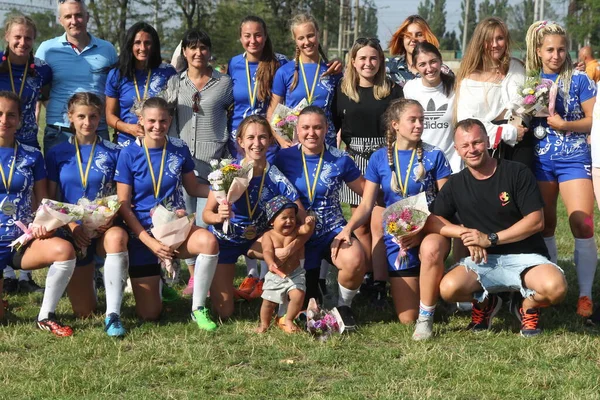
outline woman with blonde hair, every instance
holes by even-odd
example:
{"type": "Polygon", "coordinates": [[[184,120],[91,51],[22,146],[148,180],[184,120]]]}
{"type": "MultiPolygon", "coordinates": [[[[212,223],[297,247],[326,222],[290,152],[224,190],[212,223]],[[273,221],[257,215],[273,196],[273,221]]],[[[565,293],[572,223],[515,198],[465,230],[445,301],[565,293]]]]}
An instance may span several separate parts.
{"type": "MultiPolygon", "coordinates": [[[[365,173],[368,161],[373,152],[385,145],[385,124],[383,120],[383,114],[392,100],[403,97],[402,88],[387,77],[385,71],[385,56],[378,40],[371,38],[358,38],[350,51],[344,76],[337,90],[333,111],[336,130],[341,129],[341,139],[346,145],[346,150],[353,158],[361,172],[365,173]]],[[[381,220],[382,207],[376,207],[372,215],[374,218],[357,228],[354,232],[362,245],[366,256],[366,269],[373,272],[374,286],[373,294],[377,296],[384,293],[387,276],[385,264],[373,266],[371,260],[372,247],[381,242],[379,246],[383,251],[381,220]]],[[[362,198],[343,183],[340,194],[341,201],[350,204],[353,214],[362,198]]]]}
{"type": "MultiPolygon", "coordinates": [[[[389,46],[390,54],[396,57],[386,59],[386,71],[391,80],[403,87],[406,82],[420,76],[414,64],[413,51],[417,43],[426,41],[432,44],[436,47],[439,47],[439,41],[424,18],[418,15],[411,15],[404,21],[393,35],[389,42],[389,46]]],[[[444,65],[442,66],[444,74],[453,74],[448,66],[444,65]]]]}
{"type": "Polygon", "coordinates": [[[594,200],[591,172],[591,155],[590,146],[587,141],[592,125],[592,112],[595,104],[596,86],[585,73],[574,69],[567,49],[568,39],[565,29],[554,22],[546,21],[537,21],[530,26],[526,35],[527,49],[526,67],[529,74],[538,74],[543,79],[551,80],[557,88],[555,111],[550,117],[534,118],[532,125],[535,133],[535,157],[534,172],[544,200],[544,214],[545,226],[542,232],[552,261],[557,262],[557,248],[554,236],[557,220],[556,210],[559,191],[567,210],[570,228],[575,240],[574,258],[579,286],[579,298],[576,313],[583,317],[589,317],[592,313],[592,288],[597,262],[597,248],[595,243],[593,218],[594,200]]]}
{"type": "Polygon", "coordinates": [[[473,118],[480,120],[486,128],[492,150],[496,158],[503,158],[521,162],[531,168],[533,167],[533,136],[527,133],[527,129],[515,120],[515,111],[520,101],[518,90],[525,80],[525,70],[521,62],[510,56],[511,39],[507,27],[501,19],[494,17],[488,17],[481,21],[476,27],[465,53],[456,79],[455,112],[455,121],[473,118]]]}
{"type": "MultiPolygon", "coordinates": [[[[269,121],[278,103],[282,103],[291,108],[295,107],[304,99],[311,105],[320,107],[325,111],[329,128],[326,138],[326,144],[335,147],[337,143],[336,131],[332,119],[333,98],[337,87],[342,75],[331,72],[332,68],[328,69],[328,60],[319,41],[319,27],[315,18],[309,14],[298,14],[291,19],[290,26],[291,32],[296,45],[296,50],[293,62],[289,62],[278,69],[273,82],[271,102],[267,112],[267,117],[269,121]]],[[[292,145],[290,141],[288,147],[292,145]]],[[[282,147],[286,147],[284,143],[282,147]]]]}

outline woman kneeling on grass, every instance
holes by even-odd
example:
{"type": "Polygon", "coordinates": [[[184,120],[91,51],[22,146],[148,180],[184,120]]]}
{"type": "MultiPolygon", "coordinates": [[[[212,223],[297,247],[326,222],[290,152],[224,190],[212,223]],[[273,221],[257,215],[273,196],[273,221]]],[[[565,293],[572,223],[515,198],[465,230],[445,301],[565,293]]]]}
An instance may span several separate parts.
{"type": "MultiPolygon", "coordinates": [[[[361,203],[348,223],[335,239],[349,243],[353,229],[361,225],[369,217],[374,206],[380,185],[383,192],[386,208],[401,199],[426,192],[428,204],[433,201],[435,195],[451,175],[451,170],[443,152],[439,149],[425,143],[421,139],[423,128],[423,108],[416,100],[399,99],[392,101],[386,112],[387,130],[387,148],[378,149],[370,158],[365,175],[366,180],[361,203]]],[[[411,323],[417,319],[413,340],[422,340],[430,338],[432,334],[433,315],[439,295],[439,286],[443,273],[443,262],[449,251],[450,241],[438,234],[425,235],[421,233],[401,241],[402,245],[407,251],[407,256],[398,264],[399,245],[393,242],[391,235],[385,235],[384,239],[387,251],[388,268],[391,285],[391,292],[397,314],[401,323],[411,323]]]]}
{"type": "Polygon", "coordinates": [[[239,256],[248,254],[251,248],[253,254],[263,253],[257,240],[266,230],[268,226],[264,207],[268,201],[278,195],[283,195],[300,207],[301,220],[303,220],[304,214],[296,189],[276,167],[269,164],[266,158],[267,151],[273,140],[273,133],[267,120],[263,116],[253,115],[244,119],[238,127],[236,139],[244,157],[240,164],[253,163],[253,177],[241,198],[232,204],[219,204],[213,191],[210,192],[203,214],[203,219],[206,224],[212,225],[210,229],[218,239],[220,251],[217,272],[210,288],[212,305],[220,318],[229,318],[234,310],[233,284],[235,272],[235,264],[239,256]],[[229,218],[229,228],[227,232],[223,231],[223,222],[229,218]],[[234,216],[230,218],[232,211],[234,216]]]}
{"type": "MultiPolygon", "coordinates": [[[[50,149],[46,156],[49,182],[48,189],[50,198],[57,198],[57,193],[61,193],[61,199],[68,203],[76,204],[81,201],[92,200],[114,194],[115,187],[113,182],[120,146],[97,137],[96,130],[100,121],[103,105],[102,100],[93,93],[81,92],[72,96],[68,103],[68,115],[74,135],[67,141],[50,149]]],[[[114,294],[121,291],[128,259],[126,230],[119,226],[112,226],[112,222],[98,229],[99,237],[91,240],[80,224],[73,222],[67,225],[69,235],[68,239],[76,247],[84,251],[85,255],[77,260],[76,268],[67,290],[75,315],[79,317],[88,317],[95,311],[97,301],[94,285],[94,255],[98,254],[105,258],[104,269],[104,278],[107,297],[107,305],[105,329],[109,336],[123,336],[126,332],[120,321],[120,302],[112,301],[119,296],[114,294]]]]}
{"type": "MultiPolygon", "coordinates": [[[[47,196],[46,171],[42,154],[37,148],[22,144],[14,139],[21,120],[20,98],[12,92],[0,91],[0,170],[2,177],[2,184],[0,188],[0,269],[4,269],[7,265],[17,269],[30,270],[39,269],[49,266],[42,305],[36,324],[40,329],[49,331],[57,336],[71,336],[73,332],[70,327],[62,324],[56,319],[55,312],[56,307],[69,282],[75,268],[76,261],[73,246],[65,240],[57,237],[51,237],[53,233],[48,233],[44,227],[34,228],[32,234],[34,238],[19,250],[14,250],[8,245],[22,233],[14,222],[20,221],[25,224],[31,220],[33,198],[37,204],[47,196]]],[[[4,308],[0,306],[0,319],[4,317],[4,308]]],[[[4,283],[0,282],[0,296],[4,283]]]]}
{"type": "MultiPolygon", "coordinates": [[[[185,242],[178,249],[173,250],[153,237],[149,230],[152,226],[151,212],[157,205],[162,205],[171,210],[184,209],[185,205],[182,187],[190,194],[197,197],[207,197],[209,187],[198,183],[193,171],[194,163],[187,146],[182,140],[166,136],[171,122],[168,104],[164,99],[156,97],[147,100],[143,103],[140,121],[144,129],[144,138],[122,150],[118,160],[115,178],[119,200],[122,204],[119,212],[127,226],[130,236],[128,244],[130,259],[129,273],[136,302],[136,311],[139,317],[145,320],[155,320],[159,318],[162,307],[160,292],[160,260],[172,260],[177,253],[177,258],[183,259],[197,256],[194,275],[193,310],[192,316],[202,330],[216,330],[216,324],[210,319],[204,306],[209,288],[203,283],[212,281],[217,263],[218,247],[215,237],[205,229],[194,226],[185,242]]],[[[122,291],[119,291],[117,301],[121,301],[122,291]]],[[[114,300],[107,298],[107,303],[114,300]]]]}

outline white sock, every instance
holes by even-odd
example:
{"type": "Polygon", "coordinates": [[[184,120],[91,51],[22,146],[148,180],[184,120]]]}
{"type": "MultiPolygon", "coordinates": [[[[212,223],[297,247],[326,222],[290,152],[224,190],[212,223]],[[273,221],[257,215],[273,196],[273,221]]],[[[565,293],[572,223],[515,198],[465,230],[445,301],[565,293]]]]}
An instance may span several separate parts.
{"type": "Polygon", "coordinates": [[[550,258],[550,259],[553,263],[557,263],[557,249],[556,240],[554,236],[550,236],[552,237],[544,237],[544,241],[548,250],[550,258]]]}
{"type": "Polygon", "coordinates": [[[3,278],[6,279],[15,279],[17,278],[15,272],[15,271],[12,267],[6,266],[3,272],[3,278]]]}
{"type": "Polygon", "coordinates": [[[425,305],[424,303],[420,301],[419,310],[419,317],[429,318],[433,318],[436,306],[437,305],[429,306],[425,305]]]}
{"type": "Polygon", "coordinates": [[[246,256],[245,255],[245,259],[247,270],[247,276],[257,277],[259,276],[257,266],[257,261],[256,259],[252,259],[246,256]]]}
{"type": "Polygon", "coordinates": [[[21,270],[19,276],[19,281],[29,281],[31,278],[31,273],[28,271],[21,270]]]}
{"type": "Polygon", "coordinates": [[[592,299],[592,287],[594,280],[598,259],[598,253],[594,237],[585,239],[575,238],[574,262],[576,267],[578,283],[580,292],[579,296],[586,296],[592,299]]]}
{"type": "Polygon", "coordinates": [[[280,317],[284,317],[287,312],[288,307],[289,303],[289,299],[288,296],[284,296],[283,301],[279,306],[278,309],[277,316],[280,317]]]}
{"type": "Polygon", "coordinates": [[[351,306],[352,302],[353,299],[358,292],[359,290],[358,288],[353,290],[345,288],[340,284],[338,284],[339,288],[339,291],[338,306],[351,306]]]}
{"type": "Polygon", "coordinates": [[[326,279],[329,271],[329,267],[330,265],[327,261],[323,260],[321,262],[319,279],[326,279]]]}
{"type": "Polygon", "coordinates": [[[196,258],[196,262],[194,272],[193,300],[192,311],[205,306],[206,299],[218,264],[218,254],[214,255],[199,254],[196,258]]]}
{"type": "Polygon", "coordinates": [[[46,279],[42,305],[38,316],[38,320],[48,319],[49,313],[54,313],[59,301],[63,294],[67,286],[75,268],[76,263],[76,259],[64,261],[56,261],[49,267],[46,279]]]}
{"type": "Polygon", "coordinates": [[[106,294],[106,316],[112,313],[120,315],[123,295],[123,287],[126,281],[129,256],[127,251],[123,252],[117,253],[107,253],[104,265],[104,282],[106,294]]]}
{"type": "Polygon", "coordinates": [[[268,271],[268,267],[265,261],[260,261],[260,280],[264,280],[265,277],[268,271]]]}

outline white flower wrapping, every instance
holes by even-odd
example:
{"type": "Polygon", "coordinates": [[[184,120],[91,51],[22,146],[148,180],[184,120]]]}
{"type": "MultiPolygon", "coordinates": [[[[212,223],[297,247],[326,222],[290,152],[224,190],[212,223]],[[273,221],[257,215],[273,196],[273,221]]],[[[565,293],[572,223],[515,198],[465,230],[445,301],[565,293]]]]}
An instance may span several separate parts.
{"type": "Polygon", "coordinates": [[[112,195],[94,201],[87,204],[82,204],[84,212],[82,220],[82,227],[87,236],[91,239],[99,237],[100,233],[96,229],[107,224],[114,218],[120,207],[120,204],[117,199],[117,195],[112,195]]]}
{"type": "MultiPolygon", "coordinates": [[[[153,210],[152,217],[152,225],[151,232],[155,239],[174,250],[178,248],[188,237],[195,220],[195,214],[187,215],[181,214],[177,211],[169,211],[164,206],[160,205],[153,210]]],[[[171,277],[175,272],[172,260],[161,260],[161,263],[171,277]]]]}

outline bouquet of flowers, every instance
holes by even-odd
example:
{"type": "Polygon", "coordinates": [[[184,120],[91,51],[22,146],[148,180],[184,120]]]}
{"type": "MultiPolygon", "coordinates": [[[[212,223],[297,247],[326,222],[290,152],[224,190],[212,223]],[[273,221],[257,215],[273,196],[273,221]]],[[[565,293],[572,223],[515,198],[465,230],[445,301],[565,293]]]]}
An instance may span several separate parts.
{"type": "Polygon", "coordinates": [[[519,94],[522,96],[520,106],[517,110],[517,114],[524,116],[546,117],[554,114],[554,107],[558,88],[557,85],[550,80],[541,78],[538,74],[530,74],[526,79],[524,84],[519,90],[519,94]]]}
{"type": "Polygon", "coordinates": [[[41,203],[35,214],[33,222],[26,226],[18,220],[14,223],[25,233],[12,242],[9,246],[14,249],[18,250],[33,238],[33,228],[45,227],[47,231],[52,231],[74,221],[81,220],[84,213],[83,206],[60,202],[48,199],[42,199],[41,203]]]}
{"type": "Polygon", "coordinates": [[[298,143],[296,128],[299,114],[308,104],[304,98],[297,106],[292,109],[282,104],[278,104],[272,115],[271,124],[276,133],[292,142],[294,144],[298,143]]]}
{"type": "MultiPolygon", "coordinates": [[[[185,210],[180,210],[170,211],[161,204],[151,211],[152,225],[151,232],[154,238],[173,249],[177,249],[187,238],[195,221],[195,214],[187,215],[185,210]]],[[[174,276],[175,270],[172,260],[161,260],[162,265],[170,276],[174,276]]]]}
{"type": "Polygon", "coordinates": [[[336,308],[335,308],[328,312],[320,308],[313,297],[309,301],[306,313],[307,320],[306,325],[307,331],[317,339],[321,341],[326,341],[331,336],[336,333],[342,333],[345,329],[343,322],[336,308]]]}
{"type": "MultiPolygon", "coordinates": [[[[231,204],[238,200],[246,190],[253,175],[253,164],[249,163],[243,166],[237,164],[231,159],[224,159],[219,161],[214,159],[209,162],[213,171],[207,176],[214,192],[216,200],[221,204],[231,204]]],[[[229,219],[226,219],[223,224],[223,232],[228,234],[229,223],[229,219]]]]}
{"type": "Polygon", "coordinates": [[[396,268],[399,268],[407,255],[406,251],[400,243],[399,238],[416,235],[423,228],[430,213],[427,206],[426,193],[422,192],[417,195],[405,198],[393,204],[385,209],[383,213],[384,229],[386,234],[393,236],[393,241],[399,245],[400,249],[398,257],[395,263],[396,268]]]}
{"type": "Polygon", "coordinates": [[[82,206],[84,212],[82,220],[82,224],[84,231],[90,239],[99,237],[100,235],[97,231],[98,228],[107,224],[116,214],[120,208],[120,204],[117,199],[116,194],[91,201],[82,199],[77,203],[82,206]]]}

